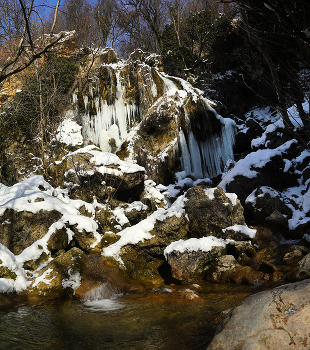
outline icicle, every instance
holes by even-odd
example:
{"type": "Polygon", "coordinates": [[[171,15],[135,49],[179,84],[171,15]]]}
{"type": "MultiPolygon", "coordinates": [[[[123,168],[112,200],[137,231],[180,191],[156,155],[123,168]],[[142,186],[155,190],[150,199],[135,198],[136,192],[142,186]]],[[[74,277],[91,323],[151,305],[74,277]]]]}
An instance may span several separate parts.
{"type": "Polygon", "coordinates": [[[116,78],[116,96],[114,104],[110,105],[101,96],[94,98],[90,101],[86,95],[84,99],[86,114],[82,116],[83,136],[86,142],[89,141],[99,145],[103,151],[113,151],[109,142],[113,138],[116,147],[119,147],[126,138],[130,130],[130,128],[134,123],[139,111],[138,107],[134,104],[128,104],[124,102],[121,80],[120,76],[121,72],[120,70],[116,70],[115,74],[116,78]],[[90,112],[86,109],[90,102],[92,102],[95,109],[95,115],[90,115],[90,112]]]}

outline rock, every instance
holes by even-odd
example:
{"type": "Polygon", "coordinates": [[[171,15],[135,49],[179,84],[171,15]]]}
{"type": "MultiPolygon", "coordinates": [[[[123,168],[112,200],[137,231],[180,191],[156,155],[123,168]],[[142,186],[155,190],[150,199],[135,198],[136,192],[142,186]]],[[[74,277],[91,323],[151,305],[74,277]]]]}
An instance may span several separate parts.
{"type": "Polygon", "coordinates": [[[246,255],[245,253],[241,253],[238,258],[237,260],[239,264],[243,265],[241,266],[249,265],[251,262],[251,258],[246,255]]]}
{"type": "Polygon", "coordinates": [[[299,186],[297,175],[290,168],[287,172],[285,158],[291,159],[291,154],[295,149],[295,143],[290,141],[276,149],[274,155],[270,157],[268,151],[270,150],[259,150],[250,154],[245,158],[241,160],[237,163],[232,171],[234,172],[234,176],[232,178],[230,172],[223,178],[220,184],[228,192],[236,193],[242,205],[245,205],[245,200],[254,190],[260,186],[267,186],[279,191],[281,191],[289,187],[299,186]],[[248,177],[244,175],[244,167],[247,167],[248,170],[257,172],[255,176],[248,177]],[[258,162],[258,159],[262,159],[262,163],[258,162]],[[269,161],[266,161],[266,157],[268,157],[269,161]]]}
{"type": "Polygon", "coordinates": [[[277,267],[273,264],[267,261],[262,261],[261,265],[260,263],[259,271],[262,271],[263,273],[270,274],[275,273],[273,272],[277,271],[277,267]]]}
{"type": "Polygon", "coordinates": [[[253,244],[257,246],[258,246],[259,249],[261,249],[269,247],[271,245],[276,246],[278,245],[277,240],[277,239],[273,234],[271,230],[265,227],[259,226],[254,226],[254,227],[256,230],[257,231],[255,236],[253,239],[253,244]]]}
{"type": "Polygon", "coordinates": [[[81,249],[85,252],[90,252],[91,248],[92,250],[92,246],[97,240],[95,237],[93,232],[88,232],[84,230],[79,230],[77,229],[77,225],[75,225],[72,229],[73,233],[74,231],[74,236],[73,238],[75,243],[77,247],[81,249]]]}
{"type": "Polygon", "coordinates": [[[189,282],[200,278],[201,280],[204,276],[207,266],[211,264],[215,259],[225,254],[227,250],[223,247],[213,247],[209,252],[197,251],[187,251],[183,252],[175,251],[170,252],[167,256],[167,261],[171,268],[172,277],[180,281],[189,282]]]}
{"type": "Polygon", "coordinates": [[[213,282],[225,282],[230,280],[230,272],[240,266],[236,260],[232,255],[224,255],[223,257],[217,258],[213,266],[214,267],[211,267],[207,273],[207,280],[209,280],[213,282]]]}
{"type": "Polygon", "coordinates": [[[36,241],[42,238],[47,232],[50,226],[61,218],[62,214],[55,210],[49,211],[40,210],[38,213],[32,213],[25,211],[18,212],[8,208],[0,218],[0,242],[6,246],[16,255],[20,254],[23,250],[31,245],[36,241]]]}
{"type": "Polygon", "coordinates": [[[263,129],[262,128],[254,119],[250,118],[246,120],[246,128],[238,132],[235,137],[235,144],[234,149],[235,153],[242,153],[251,150],[251,141],[263,133],[263,129]]]}
{"type": "Polygon", "coordinates": [[[287,265],[291,265],[296,263],[300,261],[303,257],[303,255],[301,251],[299,250],[294,250],[291,252],[289,252],[284,255],[283,260],[287,265]]]}
{"type": "Polygon", "coordinates": [[[185,214],[183,214],[179,217],[175,216],[174,215],[166,218],[162,221],[156,221],[153,230],[150,231],[152,238],[139,243],[135,245],[129,244],[121,248],[120,255],[124,263],[124,267],[123,272],[127,277],[141,281],[151,281],[154,283],[162,283],[163,279],[167,279],[171,278],[171,273],[170,268],[165,259],[164,254],[164,250],[170,243],[187,237],[189,223],[185,214]]]}
{"type": "Polygon", "coordinates": [[[64,249],[66,251],[69,246],[68,237],[68,235],[65,228],[58,230],[56,229],[54,233],[52,234],[47,243],[47,246],[52,255],[56,253],[57,253],[57,251],[64,249]]]}
{"type": "Polygon", "coordinates": [[[275,234],[284,236],[285,237],[290,238],[289,227],[288,222],[288,218],[284,215],[278,211],[275,211],[265,219],[265,225],[271,229],[275,234]]]}
{"type": "Polygon", "coordinates": [[[210,350],[272,350],[276,349],[287,350],[295,349],[302,350],[308,350],[310,346],[309,330],[310,298],[310,279],[297,283],[285,285],[274,289],[270,291],[262,292],[251,296],[245,300],[238,306],[234,308],[226,315],[215,336],[207,349],[210,350]]]}
{"type": "Polygon", "coordinates": [[[60,161],[51,165],[49,169],[50,176],[56,181],[55,185],[59,185],[64,182],[67,183],[71,191],[71,197],[82,199],[91,203],[95,197],[102,201],[114,197],[120,200],[128,201],[129,199],[133,200],[139,197],[144,188],[144,179],[145,171],[142,167],[122,161],[114,154],[110,154],[106,152],[102,152],[94,146],[89,146],[68,154],[60,161]]]}
{"type": "Polygon", "coordinates": [[[57,298],[72,295],[76,289],[80,286],[81,280],[81,271],[83,252],[77,248],[71,248],[68,252],[64,252],[48,263],[46,267],[37,272],[36,278],[33,281],[28,289],[30,296],[38,295],[39,296],[43,296],[49,298],[57,298]]]}
{"type": "Polygon", "coordinates": [[[307,254],[298,264],[298,266],[295,275],[297,279],[298,280],[302,280],[310,277],[310,254],[307,254]]]}
{"type": "MultiPolygon", "coordinates": [[[[272,228],[272,215],[276,215],[273,213],[281,213],[286,219],[284,223],[284,228],[288,231],[288,225],[287,218],[291,218],[292,214],[292,210],[285,204],[279,192],[269,187],[261,186],[256,189],[246,200],[245,202],[248,210],[252,212],[256,224],[261,224],[270,223],[268,227],[272,228]],[[266,217],[270,217],[268,222],[266,222],[266,217]]],[[[278,228],[281,229],[281,227],[278,228]]]]}
{"type": "Polygon", "coordinates": [[[188,288],[184,288],[174,293],[177,298],[179,298],[191,301],[200,301],[202,300],[199,296],[194,290],[188,288]]]}
{"type": "MultiPolygon", "coordinates": [[[[224,236],[223,229],[236,224],[239,225],[244,225],[243,209],[238,199],[232,194],[225,194],[221,188],[217,188],[209,189],[204,186],[195,186],[188,191],[186,195],[187,201],[185,205],[185,209],[190,221],[190,233],[191,237],[198,237],[198,238],[211,235],[220,238],[224,236]]],[[[246,240],[248,236],[232,231],[229,238],[239,240],[241,239],[246,240]]]]}
{"type": "Polygon", "coordinates": [[[275,257],[279,254],[279,250],[278,248],[273,246],[269,246],[261,250],[254,255],[253,259],[256,263],[260,263],[264,261],[265,260],[267,261],[275,257]]]}
{"type": "Polygon", "coordinates": [[[255,248],[252,246],[250,242],[246,241],[235,241],[237,242],[231,241],[233,242],[229,242],[227,246],[227,250],[228,254],[230,254],[237,258],[243,253],[247,255],[248,257],[252,257],[256,252],[255,248]]]}
{"type": "Polygon", "coordinates": [[[229,280],[234,283],[238,284],[242,283],[252,285],[259,284],[262,282],[263,274],[260,272],[255,271],[249,266],[241,266],[243,267],[239,267],[229,273],[229,280]]]}
{"type": "Polygon", "coordinates": [[[103,50],[103,51],[99,53],[100,61],[101,63],[108,64],[117,62],[117,55],[115,51],[111,48],[108,47],[103,50]]]}

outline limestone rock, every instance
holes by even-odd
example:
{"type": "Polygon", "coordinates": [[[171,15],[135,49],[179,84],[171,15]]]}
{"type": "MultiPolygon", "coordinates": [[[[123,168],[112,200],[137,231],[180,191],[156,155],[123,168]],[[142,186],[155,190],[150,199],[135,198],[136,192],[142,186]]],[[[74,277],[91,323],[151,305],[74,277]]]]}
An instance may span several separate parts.
{"type": "Polygon", "coordinates": [[[298,265],[296,273],[296,278],[299,280],[310,278],[310,254],[307,254],[298,264],[298,265]]]}
{"type": "Polygon", "coordinates": [[[184,251],[186,252],[173,251],[167,255],[167,260],[171,268],[172,277],[178,280],[186,282],[192,281],[198,278],[203,278],[206,270],[206,267],[212,263],[215,259],[226,253],[226,249],[223,247],[213,247],[209,252],[197,251],[184,251]]]}
{"type": "MultiPolygon", "coordinates": [[[[252,213],[254,217],[256,224],[264,224],[266,218],[276,212],[283,214],[288,218],[291,218],[292,214],[292,210],[286,205],[282,198],[280,193],[272,188],[264,186],[260,186],[247,198],[246,203],[247,207],[252,213]]],[[[286,229],[288,229],[288,225],[286,221],[286,229]]]]}
{"type": "Polygon", "coordinates": [[[212,269],[211,267],[208,273],[207,279],[214,282],[224,282],[229,281],[229,276],[230,272],[240,266],[236,260],[232,255],[224,255],[223,257],[217,258],[212,269]]]}
{"type": "Polygon", "coordinates": [[[48,211],[41,210],[37,213],[31,213],[26,211],[18,212],[8,208],[0,218],[0,243],[4,244],[7,247],[16,255],[20,254],[24,249],[28,247],[47,233],[49,227],[63,215],[56,210],[48,211]]]}
{"type": "MultiPolygon", "coordinates": [[[[189,190],[186,195],[187,201],[185,205],[185,209],[190,221],[190,235],[193,237],[214,236],[220,238],[224,237],[223,229],[235,225],[244,225],[243,209],[239,201],[234,195],[228,194],[226,195],[221,188],[208,189],[204,186],[197,185],[189,190]],[[235,199],[233,201],[231,196],[235,199]]],[[[232,232],[230,238],[238,240],[245,240],[249,237],[238,232],[232,232]]]]}
{"type": "Polygon", "coordinates": [[[162,221],[156,221],[154,228],[150,232],[153,236],[151,239],[140,242],[135,245],[129,244],[121,248],[120,255],[124,263],[125,268],[124,272],[128,277],[139,280],[162,283],[163,279],[170,276],[169,268],[164,256],[164,249],[172,242],[186,238],[188,231],[189,222],[184,213],[180,217],[172,216],[166,218],[162,221]]]}
{"type": "Polygon", "coordinates": [[[65,182],[71,191],[71,196],[74,198],[78,197],[88,202],[92,202],[95,196],[99,200],[103,200],[115,197],[123,201],[137,199],[144,189],[144,179],[145,171],[142,167],[122,161],[114,154],[104,153],[94,146],[88,146],[84,148],[69,154],[60,161],[51,165],[49,169],[50,176],[59,183],[54,185],[59,185],[65,182]]]}
{"type": "Polygon", "coordinates": [[[208,348],[208,350],[272,350],[276,349],[287,350],[308,350],[310,345],[309,331],[310,311],[310,279],[296,283],[282,286],[269,291],[259,293],[251,296],[245,300],[238,306],[234,308],[226,315],[215,336],[208,348]]]}
{"type": "Polygon", "coordinates": [[[81,271],[83,252],[77,248],[71,248],[68,252],[64,252],[48,263],[46,267],[39,271],[36,277],[28,289],[29,293],[47,297],[50,298],[61,297],[68,293],[71,294],[80,286],[81,280],[81,271]],[[68,287],[68,291],[64,290],[68,287]]]}
{"type": "Polygon", "coordinates": [[[255,253],[256,251],[249,241],[231,241],[233,242],[229,242],[227,246],[227,250],[228,254],[232,254],[235,258],[237,258],[243,253],[247,255],[248,257],[252,257],[255,253]]]}

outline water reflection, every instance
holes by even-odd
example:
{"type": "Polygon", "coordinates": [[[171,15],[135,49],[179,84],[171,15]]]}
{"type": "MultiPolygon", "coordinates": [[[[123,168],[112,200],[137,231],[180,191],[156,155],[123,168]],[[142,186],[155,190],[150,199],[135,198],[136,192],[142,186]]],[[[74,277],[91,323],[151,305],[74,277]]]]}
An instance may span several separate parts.
{"type": "Polygon", "coordinates": [[[25,350],[50,349],[87,349],[166,350],[198,350],[205,349],[212,338],[216,327],[214,321],[221,311],[238,303],[252,292],[238,285],[233,290],[217,289],[221,286],[213,286],[203,294],[201,302],[188,302],[171,299],[172,293],[161,294],[149,291],[147,295],[131,294],[115,299],[91,300],[82,303],[78,301],[52,301],[38,306],[20,305],[8,310],[0,310],[0,349],[21,349],[25,350]]]}

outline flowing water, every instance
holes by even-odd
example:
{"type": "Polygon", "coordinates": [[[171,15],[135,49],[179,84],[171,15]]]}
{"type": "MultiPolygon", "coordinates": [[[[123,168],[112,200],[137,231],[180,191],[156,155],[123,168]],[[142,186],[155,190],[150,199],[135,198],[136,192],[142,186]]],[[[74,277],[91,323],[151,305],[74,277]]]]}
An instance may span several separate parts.
{"type": "Polygon", "coordinates": [[[216,319],[222,311],[237,304],[249,295],[257,291],[250,287],[237,285],[229,286],[213,284],[206,284],[203,291],[200,295],[202,300],[198,302],[188,301],[173,297],[173,293],[160,294],[152,292],[137,293],[100,300],[90,300],[83,303],[77,300],[63,301],[51,301],[36,305],[22,304],[0,309],[0,349],[24,350],[41,349],[110,349],[143,350],[193,350],[206,349],[214,334],[217,324],[216,319]]]}

